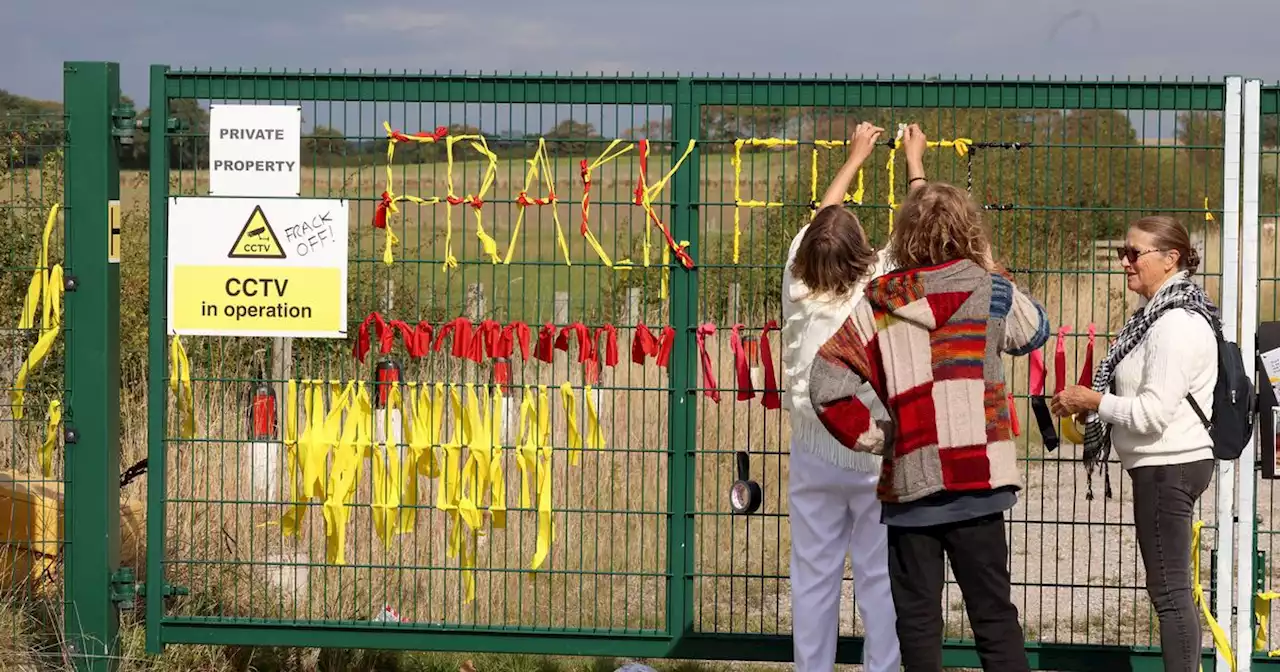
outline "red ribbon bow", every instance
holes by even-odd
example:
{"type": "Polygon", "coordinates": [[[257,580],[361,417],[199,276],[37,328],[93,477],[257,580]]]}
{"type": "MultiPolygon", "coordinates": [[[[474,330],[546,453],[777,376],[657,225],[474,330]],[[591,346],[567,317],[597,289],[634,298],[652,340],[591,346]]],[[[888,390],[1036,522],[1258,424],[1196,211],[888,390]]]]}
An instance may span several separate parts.
{"type": "Polygon", "coordinates": [[[479,352],[474,349],[474,341],[471,322],[466,317],[459,317],[442,326],[437,336],[433,347],[434,351],[439,352],[445,338],[453,334],[453,343],[451,354],[455,357],[470,359],[476,362],[482,361],[479,352]]]}
{"type": "Polygon", "coordinates": [[[386,323],[380,313],[374,311],[369,314],[359,327],[357,339],[353,349],[353,356],[363,364],[370,348],[370,326],[375,324],[380,343],[380,350],[384,354],[390,351],[389,341],[393,338],[394,334],[388,331],[386,323]]]}
{"type": "Polygon", "coordinates": [[[492,358],[498,357],[501,344],[503,328],[499,322],[488,318],[477,325],[473,333],[472,355],[477,358],[485,356],[492,358]]]}
{"type": "Polygon", "coordinates": [[[523,207],[527,207],[533,205],[546,205],[555,203],[557,200],[554,192],[552,192],[545,198],[529,198],[527,192],[522,191],[518,193],[517,204],[523,207]]]}
{"type": "Polygon", "coordinates": [[[554,358],[554,343],[556,336],[556,329],[553,324],[548,323],[543,325],[540,329],[537,343],[535,348],[534,357],[539,360],[545,363],[552,363],[554,358]]]}
{"type": "Polygon", "coordinates": [[[1084,360],[1078,381],[1079,386],[1090,387],[1092,384],[1092,373],[1094,350],[1096,334],[1096,326],[1093,322],[1088,325],[1088,338],[1084,360]]]}
{"type": "Polygon", "coordinates": [[[448,128],[445,126],[439,126],[432,132],[419,132],[410,137],[399,131],[392,131],[391,135],[394,141],[399,142],[409,142],[416,138],[433,138],[436,142],[446,138],[448,134],[448,128]]]}
{"type": "Polygon", "coordinates": [[[592,341],[590,329],[581,323],[572,323],[562,328],[554,344],[554,348],[568,353],[569,347],[569,335],[572,333],[577,335],[579,349],[578,362],[583,363],[590,362],[596,359],[595,349],[592,341]]]}
{"type": "Polygon", "coordinates": [[[1055,394],[1062,392],[1065,388],[1066,384],[1066,364],[1065,341],[1066,335],[1071,328],[1069,325],[1062,325],[1058,331],[1055,347],[1055,394]]]}
{"type": "Polygon", "coordinates": [[[670,355],[674,340],[674,329],[669,326],[664,327],[659,338],[655,338],[647,326],[641,323],[637,325],[632,348],[632,361],[637,364],[644,364],[647,356],[652,356],[656,358],[658,367],[664,368],[668,366],[670,355]]]}
{"type": "Polygon", "coordinates": [[[388,216],[392,201],[389,193],[385,191],[381,195],[381,200],[377,205],[375,211],[375,216],[373,222],[374,227],[380,229],[385,229],[387,225],[388,216]]]}
{"type": "Polygon", "coordinates": [[[774,319],[765,324],[761,335],[760,342],[761,357],[763,361],[765,390],[763,392],[761,402],[764,408],[772,410],[781,408],[781,398],[774,367],[768,335],[770,331],[779,330],[779,325],[774,319]]]}
{"type": "Polygon", "coordinates": [[[750,369],[740,332],[744,325],[740,323],[733,325],[731,330],[730,343],[733,355],[737,384],[737,392],[736,399],[740,402],[754,398],[755,391],[750,378],[750,369]]]}
{"type": "Polygon", "coordinates": [[[643,205],[643,195],[646,189],[647,162],[649,147],[648,139],[642,139],[638,141],[639,155],[639,172],[637,186],[633,193],[635,197],[635,205],[643,205]]]}
{"type": "Polygon", "coordinates": [[[1046,371],[1042,352],[1038,350],[1030,352],[1029,359],[1029,373],[1028,394],[1031,396],[1042,396],[1044,391],[1046,371]]]}
{"type": "Polygon", "coordinates": [[[705,340],[707,336],[715,334],[716,328],[714,324],[706,323],[697,328],[696,338],[701,360],[703,379],[704,394],[712,399],[715,403],[719,403],[721,397],[717,382],[711,369],[711,360],[706,348],[705,340]]]}
{"type": "MultiPolygon", "coordinates": [[[[426,321],[421,321],[415,328],[400,320],[392,320],[389,326],[399,331],[405,347],[412,359],[420,358],[426,355],[430,348],[433,329],[426,321]]],[[[384,354],[390,350],[390,339],[383,339],[384,354]]],[[[387,333],[394,333],[390,328],[387,333]]]]}

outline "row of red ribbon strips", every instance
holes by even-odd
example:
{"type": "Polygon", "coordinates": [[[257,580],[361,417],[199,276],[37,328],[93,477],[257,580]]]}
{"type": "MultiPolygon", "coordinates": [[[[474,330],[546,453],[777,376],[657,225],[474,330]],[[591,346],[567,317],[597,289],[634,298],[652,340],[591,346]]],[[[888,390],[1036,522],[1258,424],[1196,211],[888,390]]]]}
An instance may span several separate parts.
{"type": "MultiPolygon", "coordinates": [[[[371,337],[377,336],[380,354],[387,355],[393,350],[395,337],[398,333],[409,356],[416,359],[442,350],[446,338],[453,336],[451,355],[479,363],[487,357],[504,366],[495,366],[495,382],[505,385],[511,383],[509,361],[519,344],[522,360],[529,361],[531,329],[525,322],[515,321],[505,324],[489,319],[474,325],[467,317],[459,317],[436,329],[425,320],[412,327],[402,320],[388,320],[376,311],[369,314],[360,326],[352,355],[363,364],[371,347],[371,337]]],[[[580,322],[558,328],[549,322],[540,328],[533,358],[551,364],[556,349],[568,353],[572,336],[578,342],[578,361],[584,365],[588,384],[598,383],[601,363],[600,337],[604,334],[603,365],[612,368],[619,362],[616,326],[606,324],[593,330],[580,322]]],[[[668,367],[675,334],[673,327],[664,326],[657,336],[642,322],[636,326],[631,348],[631,361],[643,365],[651,356],[662,369],[668,367]]],[[[744,324],[732,326],[730,343],[734,358],[738,401],[754,399],[755,390],[750,378],[750,363],[742,332],[744,324]]],[[[770,321],[761,332],[759,357],[764,371],[764,389],[761,403],[766,409],[778,409],[781,405],[768,334],[779,327],[775,321],[770,321]]],[[[717,403],[721,397],[705,342],[706,337],[716,333],[716,325],[709,323],[697,327],[696,338],[701,361],[704,394],[717,403]]]]}

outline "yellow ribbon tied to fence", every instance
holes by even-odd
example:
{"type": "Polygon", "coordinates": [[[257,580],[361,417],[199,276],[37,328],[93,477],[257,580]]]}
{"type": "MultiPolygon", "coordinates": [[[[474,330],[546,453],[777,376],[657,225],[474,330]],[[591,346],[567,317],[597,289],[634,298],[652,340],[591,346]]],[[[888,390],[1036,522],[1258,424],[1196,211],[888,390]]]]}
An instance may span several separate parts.
{"type": "Polygon", "coordinates": [[[740,208],[773,207],[781,207],[785,203],[778,201],[743,200],[741,196],[742,149],[746,145],[766,147],[789,146],[797,145],[797,141],[778,138],[738,138],[734,144],[734,153],[731,160],[734,176],[734,198],[735,202],[734,217],[733,260],[735,264],[739,262],[740,252],[740,208]]]}
{"type": "MultiPolygon", "coordinates": [[[[538,147],[533,157],[526,161],[529,165],[521,195],[526,197],[535,180],[541,181],[546,190],[548,203],[552,209],[552,216],[557,235],[557,241],[562,251],[567,265],[571,265],[567,241],[558,215],[557,200],[555,196],[555,185],[552,177],[553,171],[548,157],[544,138],[539,138],[538,147]]],[[[513,228],[507,252],[503,261],[504,265],[510,265],[522,223],[530,202],[518,201],[519,212],[513,228]]]]}
{"type": "Polygon", "coordinates": [[[434,478],[439,475],[439,467],[432,448],[439,443],[445,400],[444,383],[436,383],[436,393],[433,397],[430,387],[422,385],[421,393],[417,392],[418,382],[409,382],[407,405],[412,405],[412,419],[404,424],[409,453],[403,465],[401,508],[398,530],[401,535],[413,529],[416,521],[416,508],[419,502],[419,476],[434,478]]]}
{"type": "MultiPolygon", "coordinates": [[[[1259,591],[1254,598],[1254,613],[1256,624],[1254,643],[1254,652],[1261,652],[1266,651],[1269,629],[1270,602],[1280,598],[1280,593],[1269,591],[1265,592],[1259,591]]],[[[1267,651],[1268,657],[1280,657],[1280,649],[1267,651]]]]}
{"type": "MultiPolygon", "coordinates": [[[[693,152],[696,142],[690,139],[682,156],[676,161],[662,179],[641,191],[641,204],[652,226],[645,226],[645,239],[643,245],[643,264],[646,268],[650,266],[651,233],[653,227],[660,227],[667,242],[664,246],[663,250],[660,298],[664,300],[668,298],[671,248],[677,245],[666,226],[662,223],[653,207],[654,198],[662,192],[672,177],[693,152]]],[[[679,241],[678,246],[681,253],[690,245],[689,241],[679,241]]]]}
{"type": "Polygon", "coordinates": [[[57,399],[51,399],[48,406],[46,431],[44,441],[39,452],[39,459],[43,476],[48,478],[53,476],[53,456],[58,434],[58,429],[62,416],[61,402],[57,399]]]}
{"type": "Polygon", "coordinates": [[[530,566],[531,571],[535,571],[541,567],[549,553],[550,547],[555,538],[552,517],[553,485],[553,465],[552,461],[553,449],[551,438],[549,394],[546,385],[539,385],[536,411],[531,414],[527,440],[538,451],[535,458],[537,511],[537,532],[535,553],[530,566]]]}
{"type": "Polygon", "coordinates": [[[535,417],[538,407],[530,385],[526,384],[523,389],[518,424],[516,456],[518,470],[521,476],[519,503],[520,508],[532,508],[534,499],[530,495],[536,495],[537,481],[538,438],[536,434],[535,417]]]}
{"type": "Polygon", "coordinates": [[[401,502],[403,475],[400,463],[400,447],[392,421],[395,411],[401,414],[401,426],[405,427],[401,387],[393,383],[389,385],[385,407],[378,410],[383,416],[384,435],[382,441],[373,441],[371,458],[372,478],[372,499],[371,510],[375,531],[388,550],[398,529],[400,519],[398,513],[401,502]]]}
{"type": "MultiPolygon", "coordinates": [[[[446,138],[447,168],[447,201],[449,206],[467,204],[471,206],[475,215],[477,236],[481,240],[483,251],[496,264],[502,262],[497,253],[497,242],[484,231],[481,207],[484,197],[496,179],[498,158],[488,147],[483,135],[459,135],[446,138]],[[478,152],[485,156],[487,163],[480,187],[474,195],[463,198],[457,197],[454,188],[453,174],[454,158],[454,144],[465,140],[478,152]]],[[[446,210],[446,256],[443,269],[457,268],[457,260],[452,251],[452,206],[446,210]]]]}
{"type": "Polygon", "coordinates": [[[599,420],[599,414],[594,399],[594,393],[591,385],[585,383],[583,389],[586,414],[586,432],[584,438],[584,446],[589,449],[599,450],[604,448],[604,439],[599,420]]]}
{"type": "Polygon", "coordinates": [[[466,397],[464,410],[471,428],[467,459],[463,466],[458,505],[458,510],[462,520],[471,530],[479,530],[483,523],[483,519],[479,506],[488,482],[489,466],[491,455],[491,433],[488,428],[486,415],[489,397],[486,389],[484,395],[484,407],[478,399],[474,383],[465,383],[466,397]]]}
{"type": "MultiPolygon", "coordinates": [[[[614,264],[603,248],[599,241],[591,231],[588,225],[590,178],[592,171],[613,160],[618,158],[634,148],[633,144],[628,144],[620,150],[614,151],[615,147],[623,141],[619,139],[614,139],[597,158],[582,168],[581,174],[584,184],[581,206],[582,214],[582,221],[581,232],[596,253],[607,267],[613,268],[614,264]]],[[[566,262],[568,257],[566,250],[566,262]]]]}
{"type": "Polygon", "coordinates": [[[22,419],[27,377],[49,354],[60,330],[63,286],[63,270],[60,263],[49,269],[49,241],[57,218],[58,204],[54,204],[51,208],[44,227],[39,257],[28,288],[19,322],[18,329],[34,329],[37,305],[41,306],[41,317],[40,334],[18,372],[11,392],[12,414],[15,420],[22,419]]]}
{"type": "MultiPolygon", "coordinates": [[[[891,234],[893,227],[893,214],[898,206],[895,193],[895,164],[896,152],[901,143],[901,139],[905,129],[905,124],[900,124],[898,133],[890,150],[887,163],[889,219],[888,229],[891,234]]],[[[957,138],[948,140],[927,141],[926,147],[931,148],[941,147],[954,148],[958,156],[963,157],[967,155],[973,142],[971,138],[957,138]]]]}
{"type": "MultiPolygon", "coordinates": [[[[818,188],[819,175],[818,166],[818,148],[823,147],[829,149],[848,145],[847,141],[817,140],[811,155],[811,201],[815,206],[819,203],[818,188]]],[[[857,174],[857,186],[853,195],[845,194],[843,199],[844,203],[853,203],[861,205],[863,200],[865,191],[864,182],[864,175],[865,169],[860,168],[857,174]]],[[[812,214],[817,212],[816,206],[812,214]]]]}
{"type": "Polygon", "coordinates": [[[578,429],[576,407],[577,403],[576,396],[570,383],[566,381],[560,386],[562,401],[565,410],[566,426],[566,446],[569,451],[569,464],[576,466],[579,462],[579,456],[583,443],[582,438],[578,429]]]}
{"type": "Polygon", "coordinates": [[[169,386],[176,399],[179,431],[178,436],[185,439],[193,439],[195,435],[194,402],[189,360],[179,336],[175,334],[171,339],[170,366],[170,375],[169,386]]]}
{"type": "Polygon", "coordinates": [[[437,488],[437,508],[450,514],[452,521],[456,515],[459,498],[459,488],[462,444],[468,442],[471,429],[469,422],[463,411],[462,401],[457,384],[450,384],[449,389],[453,420],[451,437],[440,446],[443,454],[440,482],[437,488]]]}
{"type": "Polygon", "coordinates": [[[1193,583],[1193,596],[1195,604],[1201,609],[1203,616],[1211,631],[1216,650],[1227,659],[1230,669],[1234,672],[1236,668],[1235,658],[1232,651],[1229,639],[1214,617],[1206,599],[1203,594],[1203,588],[1200,581],[1200,548],[1201,530],[1204,526],[1204,521],[1196,521],[1193,525],[1192,552],[1193,567],[1192,571],[1193,583]]]}
{"type": "Polygon", "coordinates": [[[488,482],[491,489],[491,496],[489,509],[492,527],[501,529],[506,527],[507,506],[506,499],[506,480],[503,468],[503,448],[501,440],[501,419],[504,406],[504,399],[499,385],[492,385],[491,390],[491,402],[484,427],[489,437],[488,441],[491,451],[489,463],[488,482]]]}
{"type": "MultiPolygon", "coordinates": [[[[279,521],[270,521],[263,525],[281,525],[283,536],[294,536],[298,533],[300,521],[305,511],[305,497],[302,492],[299,452],[298,417],[298,380],[289,380],[286,385],[285,404],[285,421],[284,444],[286,455],[286,464],[284,482],[288,487],[286,497],[294,503],[279,521]]],[[[309,389],[303,393],[309,394],[309,389]]]]}
{"type": "Polygon", "coordinates": [[[400,211],[395,203],[402,201],[412,202],[421,205],[438,204],[441,198],[436,197],[425,199],[410,195],[396,196],[393,186],[394,181],[392,168],[396,144],[401,141],[411,141],[421,143],[434,143],[438,139],[433,135],[428,134],[413,136],[407,136],[395,133],[391,128],[388,122],[384,121],[383,125],[388,138],[386,169],[386,183],[384,200],[386,207],[386,236],[383,254],[383,263],[389,266],[393,264],[392,247],[400,242],[393,232],[391,224],[392,216],[400,211]]]}
{"type": "Polygon", "coordinates": [[[349,383],[348,392],[354,388],[354,397],[348,406],[346,418],[341,437],[333,452],[333,459],[323,511],[326,525],[327,558],[330,563],[340,565],[345,564],[346,529],[350,518],[350,506],[353,502],[363,469],[364,459],[373,446],[372,425],[372,406],[367,387],[349,383]]]}

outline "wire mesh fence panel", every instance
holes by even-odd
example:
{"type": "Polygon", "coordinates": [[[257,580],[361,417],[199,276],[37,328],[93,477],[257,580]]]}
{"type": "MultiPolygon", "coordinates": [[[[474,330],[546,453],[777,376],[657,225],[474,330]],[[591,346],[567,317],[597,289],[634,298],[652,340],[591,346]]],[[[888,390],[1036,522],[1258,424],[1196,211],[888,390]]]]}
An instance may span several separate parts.
{"type": "MultiPolygon", "coordinates": [[[[706,339],[716,382],[700,377],[695,514],[695,626],[699,632],[788,634],[792,624],[787,486],[790,425],[786,412],[764,408],[762,394],[738,402],[734,361],[746,356],[757,391],[764,368],[750,355],[735,355],[730,329],[737,323],[763,347],[767,322],[780,320],[781,270],[790,245],[849,152],[845,144],[859,121],[872,121],[893,137],[901,124],[918,123],[931,143],[925,159],[928,177],[961,186],[980,206],[995,243],[997,257],[1048,311],[1053,336],[1041,351],[1047,364],[1062,347],[1065,376],[1051,370],[1045,395],[1078,381],[1093,336],[1095,365],[1137,303],[1115,255],[1130,222],[1147,214],[1170,214],[1187,225],[1204,260],[1197,274],[1216,301],[1222,292],[1223,88],[1181,84],[918,82],[708,81],[702,96],[698,296],[698,321],[717,324],[716,337],[706,339]],[[736,476],[736,451],[750,454],[750,474],[763,485],[763,506],[752,516],[733,516],[727,494],[736,476]]],[[[1031,649],[1062,644],[1148,647],[1160,644],[1133,529],[1132,486],[1117,462],[1108,466],[1114,498],[1106,499],[1100,478],[1092,484],[1092,502],[1078,444],[1046,449],[1030,408],[1028,358],[1007,357],[1006,374],[1020,431],[1017,438],[1022,485],[1017,506],[1007,514],[1014,596],[1031,649]]],[[[865,162],[846,199],[878,250],[887,243],[895,206],[908,190],[902,153],[885,145],[865,162]]],[[[944,600],[946,639],[971,639],[963,598],[949,571],[944,600]]],[[[1200,580],[1209,589],[1217,484],[1201,497],[1195,516],[1207,523],[1200,580]]],[[[856,584],[846,573],[840,633],[852,637],[864,634],[863,616],[851,602],[856,584]]]]}
{"type": "MultiPolygon", "coordinates": [[[[353,75],[171,71],[153,68],[152,105],[172,117],[126,184],[149,192],[151,333],[169,341],[150,347],[150,462],[153,547],[148,608],[153,642],[307,644],[789,659],[792,618],[787,492],[789,421],[778,405],[782,268],[788,248],[845,155],[854,124],[866,118],[895,133],[899,123],[918,123],[934,144],[925,156],[928,175],[963,186],[982,207],[1000,260],[1047,309],[1064,354],[1045,394],[1078,379],[1093,334],[1095,363],[1137,302],[1114,255],[1130,221],[1144,214],[1172,214],[1192,229],[1209,295],[1222,297],[1223,85],[1204,83],[1082,83],[793,80],[644,77],[353,75]],[[345,338],[174,336],[164,314],[174,248],[190,238],[175,214],[231,201],[235,231],[256,229],[254,209],[296,199],[330,199],[345,220],[267,221],[285,255],[309,251],[330,227],[347,241],[345,338]],[[211,109],[237,104],[297,106],[302,120],[299,197],[280,199],[210,195],[211,109]],[[759,510],[735,515],[729,493],[738,480],[760,484],[759,510]],[[165,583],[186,589],[167,598],[165,583]]],[[[1091,501],[1077,445],[1046,448],[1032,417],[1027,358],[1008,358],[1006,368],[1017,425],[1022,492],[1008,519],[1015,598],[1031,650],[1147,651],[1158,643],[1133,529],[1129,478],[1110,464],[1111,499],[1095,481],[1091,501]]],[[[872,154],[847,201],[877,247],[884,246],[906,183],[902,154],[886,146],[872,154]]],[[[950,578],[944,596],[950,665],[975,660],[963,600],[950,578]]],[[[853,639],[866,630],[848,601],[839,631],[853,639]]],[[[1215,486],[1197,508],[1213,545],[1215,486]]],[[[1042,352],[1055,362],[1056,338],[1042,352]]]]}
{"type": "Polygon", "coordinates": [[[57,639],[62,613],[63,473],[58,426],[64,402],[64,352],[61,275],[66,237],[63,198],[64,120],[60,110],[17,103],[0,109],[0,224],[5,232],[0,237],[0,370],[5,397],[0,405],[0,650],[20,667],[61,658],[57,639]]]}
{"type": "MultiPolygon", "coordinates": [[[[662,188],[638,199],[635,188],[657,182],[677,156],[666,124],[668,84],[659,80],[557,87],[543,80],[503,79],[504,95],[485,98],[463,79],[168,73],[160,84],[185,128],[169,133],[170,186],[153,209],[170,197],[209,196],[210,109],[243,103],[301,107],[301,198],[339,199],[345,205],[348,252],[346,339],[181,337],[189,364],[195,431],[184,438],[172,395],[162,440],[165,579],[191,592],[165,608],[165,623],[362,623],[377,628],[589,633],[599,637],[655,637],[666,634],[670,504],[667,377],[653,358],[633,360],[640,336],[660,339],[669,316],[658,290],[660,237],[646,235],[646,213],[665,219],[669,209],[662,188]]],[[[298,222],[269,222],[288,255],[309,236],[289,230],[298,222]]],[[[183,237],[170,200],[169,250],[183,237]]],[[[151,278],[165,277],[164,260],[154,255],[151,278]]],[[[246,222],[259,199],[245,198],[240,209],[246,222]]]]}

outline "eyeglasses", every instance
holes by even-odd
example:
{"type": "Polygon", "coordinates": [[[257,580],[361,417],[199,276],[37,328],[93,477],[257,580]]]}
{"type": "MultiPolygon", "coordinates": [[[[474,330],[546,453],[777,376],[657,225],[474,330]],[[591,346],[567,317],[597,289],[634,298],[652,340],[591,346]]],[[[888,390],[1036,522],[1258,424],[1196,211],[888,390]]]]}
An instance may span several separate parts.
{"type": "Polygon", "coordinates": [[[1140,257],[1146,254],[1156,252],[1164,252],[1168,250],[1154,249],[1140,251],[1128,246],[1114,248],[1118,259],[1127,260],[1131,264],[1135,264],[1140,257]]]}

